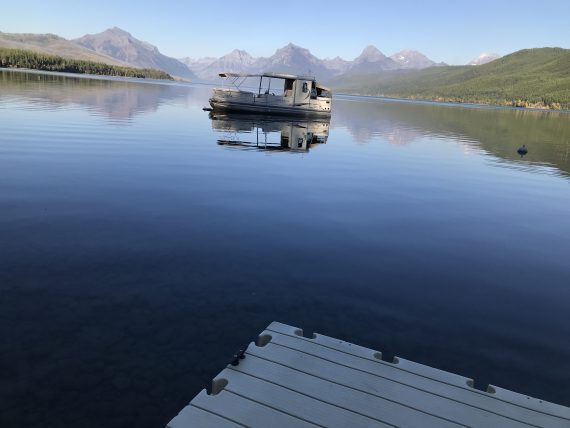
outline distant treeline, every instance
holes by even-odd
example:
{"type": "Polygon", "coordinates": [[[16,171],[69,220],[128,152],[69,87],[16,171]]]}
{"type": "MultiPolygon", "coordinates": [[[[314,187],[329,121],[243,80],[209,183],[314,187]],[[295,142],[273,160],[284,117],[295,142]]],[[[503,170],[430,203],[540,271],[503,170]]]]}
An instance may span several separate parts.
{"type": "Polygon", "coordinates": [[[570,50],[558,48],[539,48],[522,50],[484,65],[476,66],[460,66],[432,67],[424,70],[394,71],[357,76],[345,75],[329,83],[338,91],[356,94],[468,103],[479,103],[523,107],[562,109],[570,109],[570,50]]]}
{"type": "Polygon", "coordinates": [[[174,80],[168,73],[154,69],[140,69],[131,67],[117,66],[98,62],[72,59],[53,55],[44,54],[28,50],[0,48],[0,68],[23,68],[47,71],[113,76],[142,78],[163,79],[174,80]]]}

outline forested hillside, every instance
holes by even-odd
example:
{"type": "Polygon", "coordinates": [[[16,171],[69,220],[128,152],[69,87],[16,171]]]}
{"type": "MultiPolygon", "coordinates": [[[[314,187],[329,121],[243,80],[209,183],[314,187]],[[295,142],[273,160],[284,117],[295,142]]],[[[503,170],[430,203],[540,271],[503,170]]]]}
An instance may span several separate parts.
{"type": "Polygon", "coordinates": [[[457,66],[435,67],[422,70],[400,71],[393,71],[357,76],[346,74],[330,82],[336,91],[358,94],[458,102],[481,103],[513,106],[561,109],[570,109],[570,50],[559,48],[539,48],[522,50],[480,66],[457,66]]]}
{"type": "Polygon", "coordinates": [[[22,68],[49,71],[101,75],[129,77],[143,78],[164,79],[172,80],[171,76],[163,71],[152,69],[141,69],[130,67],[111,65],[98,62],[71,59],[53,55],[48,55],[26,50],[0,48],[0,67],[5,68],[22,68]]]}

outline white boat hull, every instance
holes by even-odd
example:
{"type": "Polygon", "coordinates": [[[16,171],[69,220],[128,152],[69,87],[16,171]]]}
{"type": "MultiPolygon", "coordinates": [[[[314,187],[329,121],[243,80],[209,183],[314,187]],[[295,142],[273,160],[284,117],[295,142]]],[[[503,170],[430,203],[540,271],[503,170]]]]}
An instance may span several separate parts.
{"type": "Polygon", "coordinates": [[[293,99],[271,94],[256,94],[251,92],[239,91],[224,89],[215,89],[213,96],[209,101],[211,106],[214,111],[234,112],[244,112],[268,114],[309,115],[330,116],[331,112],[331,99],[322,97],[307,99],[297,102],[293,99]]]}

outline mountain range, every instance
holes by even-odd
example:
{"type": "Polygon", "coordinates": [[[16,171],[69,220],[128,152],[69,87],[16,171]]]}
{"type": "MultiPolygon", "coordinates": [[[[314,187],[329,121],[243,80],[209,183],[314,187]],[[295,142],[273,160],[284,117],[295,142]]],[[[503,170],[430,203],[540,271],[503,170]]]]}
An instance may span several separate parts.
{"type": "MultiPolygon", "coordinates": [[[[113,27],[97,34],[89,34],[76,39],[69,40],[53,34],[12,34],[0,32],[0,47],[23,49],[77,59],[96,61],[116,65],[159,69],[182,79],[208,81],[215,80],[220,71],[253,73],[257,73],[269,70],[273,71],[315,75],[321,80],[327,81],[342,75],[355,77],[372,73],[396,70],[418,70],[446,64],[433,61],[420,52],[407,49],[388,56],[372,45],[368,46],[353,60],[346,60],[340,57],[320,59],[314,55],[307,49],[291,43],[276,50],[274,54],[268,57],[254,57],[244,50],[236,49],[220,58],[210,57],[194,59],[188,57],[177,59],[162,54],[157,47],[136,38],[128,32],[117,27],[113,27]]],[[[484,64],[499,57],[499,55],[483,53],[468,64],[478,65],[484,64]]]]}
{"type": "Polygon", "coordinates": [[[497,54],[483,53],[464,66],[451,66],[433,61],[420,52],[405,49],[388,57],[373,45],[367,46],[354,60],[346,60],[340,57],[320,59],[305,48],[289,43],[268,57],[254,57],[245,51],[236,49],[220,58],[210,57],[196,59],[188,58],[177,59],[164,55],[155,46],[137,39],[122,29],[115,27],[99,33],[70,40],[51,34],[10,34],[0,32],[0,48],[19,49],[81,60],[95,61],[114,65],[158,69],[178,78],[195,81],[213,81],[221,71],[255,73],[270,71],[313,75],[337,92],[445,101],[487,103],[523,107],[570,109],[569,81],[570,49],[544,48],[526,49],[501,57],[497,54]]]}
{"type": "Polygon", "coordinates": [[[339,57],[320,59],[313,55],[308,49],[290,43],[277,50],[272,56],[255,58],[245,51],[237,49],[219,58],[208,57],[199,59],[183,58],[179,60],[186,64],[191,71],[202,80],[214,80],[220,71],[252,73],[259,73],[267,70],[314,75],[323,80],[347,73],[357,75],[388,70],[411,69],[419,69],[446,64],[434,62],[421,53],[413,50],[405,50],[388,57],[374,46],[367,46],[358,57],[351,61],[345,60],[339,57]]]}
{"type": "MultiPolygon", "coordinates": [[[[162,54],[157,47],[136,38],[128,32],[117,27],[113,27],[97,34],[89,34],[79,38],[70,40],[51,34],[12,34],[0,32],[0,47],[24,49],[71,58],[103,62],[114,65],[159,69],[182,79],[208,81],[215,80],[220,71],[257,73],[269,70],[273,71],[315,75],[321,80],[329,80],[342,75],[356,76],[378,72],[394,70],[418,70],[447,64],[434,62],[421,53],[413,50],[404,50],[387,57],[375,46],[367,46],[355,60],[346,60],[340,57],[320,59],[314,55],[307,49],[291,43],[276,50],[274,54],[268,57],[253,57],[247,51],[236,49],[220,58],[210,57],[194,59],[188,57],[177,59],[162,54]]],[[[471,64],[482,64],[496,58],[495,54],[481,54],[471,64]]]]}
{"type": "Polygon", "coordinates": [[[69,40],[53,34],[13,34],[0,32],[0,47],[30,50],[37,52],[82,60],[101,62],[113,65],[159,69],[179,78],[193,80],[197,77],[190,71],[186,65],[175,59],[164,55],[154,46],[146,42],[137,39],[127,32],[119,28],[115,27],[97,34],[84,36],[77,39],[69,40]]]}

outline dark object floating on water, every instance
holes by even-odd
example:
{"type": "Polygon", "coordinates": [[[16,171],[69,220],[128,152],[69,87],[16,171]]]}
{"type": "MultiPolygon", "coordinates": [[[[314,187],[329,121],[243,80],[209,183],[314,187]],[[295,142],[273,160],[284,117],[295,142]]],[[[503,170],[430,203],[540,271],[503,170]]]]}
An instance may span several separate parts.
{"type": "Polygon", "coordinates": [[[206,111],[212,111],[213,109],[209,107],[203,107],[203,109],[201,110],[206,111]]]}
{"type": "Polygon", "coordinates": [[[517,151],[518,154],[522,156],[521,157],[527,154],[528,152],[528,150],[524,144],[523,146],[518,148],[517,151]]]}

